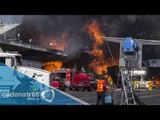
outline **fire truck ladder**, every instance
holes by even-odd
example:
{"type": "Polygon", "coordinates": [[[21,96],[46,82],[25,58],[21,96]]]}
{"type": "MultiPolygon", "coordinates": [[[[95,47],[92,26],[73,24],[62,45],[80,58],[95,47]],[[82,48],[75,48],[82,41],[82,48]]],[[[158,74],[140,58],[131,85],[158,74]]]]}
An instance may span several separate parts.
{"type": "Polygon", "coordinates": [[[123,103],[121,104],[128,105],[136,105],[136,101],[134,95],[131,83],[131,70],[123,69],[122,68],[120,72],[121,72],[122,87],[122,101],[123,103]]]}

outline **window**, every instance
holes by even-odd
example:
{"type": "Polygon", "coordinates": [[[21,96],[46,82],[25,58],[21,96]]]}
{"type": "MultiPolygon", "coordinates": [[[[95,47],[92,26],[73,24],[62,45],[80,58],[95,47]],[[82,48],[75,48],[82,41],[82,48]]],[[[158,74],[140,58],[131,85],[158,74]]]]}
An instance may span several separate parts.
{"type": "Polygon", "coordinates": [[[6,64],[5,63],[5,58],[4,57],[0,57],[0,63],[6,64]]]}
{"type": "Polygon", "coordinates": [[[16,59],[17,65],[22,65],[22,61],[20,56],[16,56],[16,59]]]}
{"type": "Polygon", "coordinates": [[[66,79],[66,73],[57,73],[55,74],[61,78],[66,79]]]}

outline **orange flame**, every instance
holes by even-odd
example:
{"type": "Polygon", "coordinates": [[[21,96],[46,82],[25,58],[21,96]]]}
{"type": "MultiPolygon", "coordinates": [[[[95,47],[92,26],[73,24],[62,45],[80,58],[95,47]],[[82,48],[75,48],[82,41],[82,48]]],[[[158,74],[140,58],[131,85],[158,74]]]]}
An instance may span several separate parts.
{"type": "Polygon", "coordinates": [[[67,44],[68,34],[66,33],[61,34],[60,36],[56,37],[52,37],[52,39],[48,39],[45,35],[42,34],[39,38],[41,42],[41,44],[45,47],[54,49],[58,50],[62,50],[63,51],[67,48],[67,44]]]}
{"type": "Polygon", "coordinates": [[[42,63],[42,67],[46,70],[50,72],[53,72],[54,69],[61,68],[62,66],[62,62],[60,61],[54,61],[50,62],[46,62],[42,63]]]}
{"type": "MultiPolygon", "coordinates": [[[[92,63],[89,64],[89,67],[93,69],[97,74],[101,74],[104,72],[102,71],[107,72],[107,68],[109,65],[110,67],[113,62],[111,58],[110,57],[106,59],[104,57],[104,51],[100,49],[100,47],[104,42],[103,38],[100,36],[104,36],[100,31],[100,27],[98,23],[95,21],[93,22],[92,22],[88,24],[87,25],[87,29],[89,34],[92,39],[93,37],[94,42],[93,44],[93,48],[91,52],[91,54],[95,56],[95,58],[92,62],[92,63]]],[[[117,63],[118,58],[116,61],[117,63]]]]}
{"type": "Polygon", "coordinates": [[[60,50],[64,51],[65,50],[67,46],[67,42],[68,34],[67,33],[63,33],[60,37],[61,38],[57,39],[53,38],[50,43],[50,46],[54,49],[60,50]]]}

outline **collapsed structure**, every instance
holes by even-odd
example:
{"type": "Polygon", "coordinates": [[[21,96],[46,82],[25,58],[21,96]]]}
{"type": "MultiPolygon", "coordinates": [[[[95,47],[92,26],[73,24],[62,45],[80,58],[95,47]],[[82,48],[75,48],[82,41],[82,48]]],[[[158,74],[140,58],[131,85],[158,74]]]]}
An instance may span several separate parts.
{"type": "Polygon", "coordinates": [[[41,62],[43,62],[52,61],[56,59],[60,59],[62,60],[69,56],[68,55],[68,54],[63,51],[58,50],[54,49],[50,49],[38,46],[32,44],[31,39],[30,40],[29,39],[30,43],[24,43],[22,39],[20,38],[21,32],[21,24],[17,23],[13,24],[5,24],[1,23],[0,26],[0,45],[1,51],[7,52],[8,51],[16,51],[21,54],[22,54],[23,57],[22,64],[25,65],[40,68],[41,68],[41,62]],[[45,60],[44,58],[45,55],[45,60]]]}

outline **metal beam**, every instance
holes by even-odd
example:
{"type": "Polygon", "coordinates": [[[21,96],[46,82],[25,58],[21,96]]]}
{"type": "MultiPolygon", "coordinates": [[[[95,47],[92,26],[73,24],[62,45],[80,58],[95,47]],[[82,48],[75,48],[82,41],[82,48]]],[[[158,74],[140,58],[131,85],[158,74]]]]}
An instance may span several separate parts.
{"type": "Polygon", "coordinates": [[[53,61],[59,59],[57,60],[62,60],[62,61],[66,59],[66,58],[70,56],[71,55],[63,51],[52,49],[50,49],[34,45],[32,45],[30,44],[17,41],[12,41],[1,39],[0,40],[0,47],[3,51],[0,52],[13,51],[19,51],[17,52],[23,55],[21,56],[25,59],[39,62],[46,62],[53,61]]]}
{"type": "MultiPolygon", "coordinates": [[[[159,41],[157,40],[152,40],[140,39],[136,39],[132,38],[135,40],[142,43],[142,45],[160,45],[160,39],[159,41]]],[[[102,36],[103,39],[107,41],[116,43],[120,43],[126,38],[116,37],[108,37],[102,36]]]]}
{"type": "MultiPolygon", "coordinates": [[[[68,56],[68,54],[63,51],[51,49],[46,48],[34,45],[28,44],[29,43],[18,42],[21,40],[17,41],[12,41],[1,39],[0,38],[0,43],[2,46],[1,46],[3,50],[3,44],[4,45],[6,45],[15,47],[19,47],[19,49],[23,50],[21,51],[29,50],[33,50],[41,52],[50,53],[57,55],[64,56],[68,56]]],[[[8,49],[6,48],[5,48],[6,50],[8,49]]]]}

